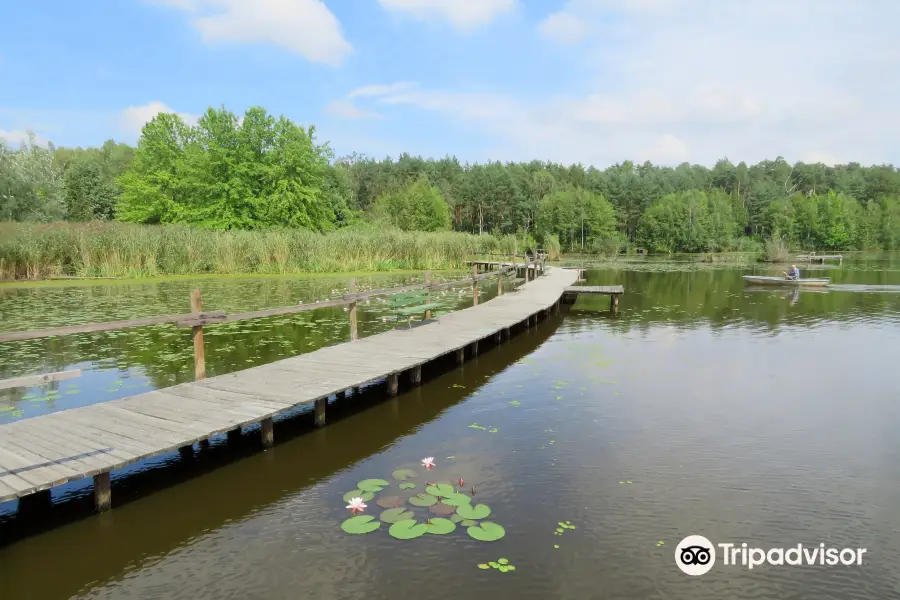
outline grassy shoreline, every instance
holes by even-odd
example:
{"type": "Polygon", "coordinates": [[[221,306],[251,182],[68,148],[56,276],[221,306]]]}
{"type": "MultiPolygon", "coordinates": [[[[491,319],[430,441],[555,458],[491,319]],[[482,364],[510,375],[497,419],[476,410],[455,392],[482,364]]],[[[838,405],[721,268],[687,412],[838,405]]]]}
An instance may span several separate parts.
{"type": "Polygon", "coordinates": [[[304,230],[214,231],[175,225],[135,225],[111,222],[71,223],[62,222],[49,224],[0,223],[0,280],[37,281],[56,276],[72,276],[111,281],[103,278],[132,279],[163,276],[230,275],[284,275],[362,272],[366,273],[458,269],[473,255],[495,252],[522,252],[522,243],[513,236],[474,235],[456,232],[411,232],[377,229],[348,229],[322,234],[304,230]]]}

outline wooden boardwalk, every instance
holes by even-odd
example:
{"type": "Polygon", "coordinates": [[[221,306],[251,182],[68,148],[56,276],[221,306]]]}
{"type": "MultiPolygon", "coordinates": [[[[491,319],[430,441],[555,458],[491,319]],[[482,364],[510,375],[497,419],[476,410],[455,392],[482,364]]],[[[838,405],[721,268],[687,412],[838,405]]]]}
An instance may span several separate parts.
{"type": "Polygon", "coordinates": [[[93,476],[96,509],[103,511],[111,507],[110,472],[136,462],[203,442],[212,436],[260,423],[263,447],[273,444],[272,417],[299,405],[314,404],[316,425],[324,425],[328,398],[387,377],[388,394],[397,394],[399,375],[407,374],[411,383],[421,383],[421,366],[451,353],[460,362],[478,351],[479,340],[509,338],[511,328],[529,325],[558,304],[566,290],[578,278],[578,271],[556,268],[514,292],[441,317],[435,322],[420,327],[394,330],[235,373],[208,378],[126,398],[53,413],[0,426],[0,501],[28,496],[74,480],[93,476]]]}
{"type": "Polygon", "coordinates": [[[572,286],[566,287],[563,293],[563,302],[573,304],[579,294],[587,294],[610,295],[610,311],[617,311],[619,304],[619,297],[624,294],[624,287],[620,285],[616,286],[572,286]]]}

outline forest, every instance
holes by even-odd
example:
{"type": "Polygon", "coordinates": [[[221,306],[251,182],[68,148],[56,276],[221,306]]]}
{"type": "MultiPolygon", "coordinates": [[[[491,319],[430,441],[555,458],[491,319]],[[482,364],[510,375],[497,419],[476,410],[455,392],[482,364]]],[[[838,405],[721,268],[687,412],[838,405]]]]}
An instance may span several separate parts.
{"type": "MultiPolygon", "coordinates": [[[[429,159],[406,154],[378,159],[362,155],[335,156],[328,144],[317,141],[314,127],[305,128],[256,106],[239,115],[223,108],[211,108],[193,125],[174,114],[160,114],[145,125],[136,147],[110,140],[98,148],[41,147],[32,141],[16,149],[0,143],[0,222],[109,221],[147,225],[175,225],[221,232],[285,229],[324,234],[345,230],[358,231],[456,232],[496,238],[513,235],[525,246],[542,246],[553,251],[595,252],[610,255],[639,248],[655,253],[761,250],[767,241],[776,240],[792,248],[816,250],[893,249],[900,247],[900,171],[891,165],[869,166],[790,163],[779,157],[752,165],[721,159],[711,167],[685,163],[673,168],[627,161],[604,168],[546,162],[469,164],[450,156],[429,159]]],[[[15,222],[2,228],[10,238],[0,242],[0,260],[14,261],[15,222]]]]}

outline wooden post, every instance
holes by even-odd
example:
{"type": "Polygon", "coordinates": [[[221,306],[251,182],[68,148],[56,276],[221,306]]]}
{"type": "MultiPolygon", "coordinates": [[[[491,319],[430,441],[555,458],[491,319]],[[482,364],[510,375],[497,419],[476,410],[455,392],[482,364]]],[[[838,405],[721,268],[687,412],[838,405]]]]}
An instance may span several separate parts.
{"type": "Polygon", "coordinates": [[[95,509],[99,512],[105,512],[111,508],[111,485],[110,472],[106,471],[93,476],[95,509]]]}
{"type": "Polygon", "coordinates": [[[186,459],[193,458],[194,454],[194,448],[192,444],[191,445],[183,446],[178,448],[178,451],[182,459],[186,459]]]}
{"type": "Polygon", "coordinates": [[[239,441],[242,435],[242,431],[240,427],[227,431],[227,439],[229,443],[233,443],[239,441]]]}
{"type": "Polygon", "coordinates": [[[210,442],[208,438],[206,439],[200,440],[198,443],[198,449],[201,450],[209,449],[210,447],[210,442]]]}
{"type": "Polygon", "coordinates": [[[410,380],[413,385],[417,385],[421,384],[421,365],[415,365],[410,371],[410,380]]]}
{"type": "Polygon", "coordinates": [[[472,356],[474,357],[478,355],[478,341],[477,340],[473,342],[472,342],[471,346],[472,350],[472,356]]]}
{"type": "Polygon", "coordinates": [[[502,288],[503,274],[501,270],[498,274],[497,279],[497,297],[502,296],[503,293],[502,288]]]}
{"type": "Polygon", "coordinates": [[[502,336],[504,340],[509,340],[510,338],[510,329],[505,327],[502,331],[502,336]]]}
{"type": "Polygon", "coordinates": [[[478,282],[476,278],[477,276],[477,265],[473,265],[473,306],[477,306],[478,302],[478,282]]]}
{"type": "Polygon", "coordinates": [[[269,417],[261,421],[261,430],[262,446],[265,448],[272,448],[274,441],[273,418],[269,417]]]}
{"type": "MultiPolygon", "coordinates": [[[[357,322],[357,304],[355,300],[349,304],[350,335],[351,341],[359,340],[357,322]]],[[[350,282],[349,286],[351,294],[356,294],[357,289],[355,277],[350,282]]]]}
{"type": "Polygon", "coordinates": [[[328,397],[324,397],[316,400],[314,406],[314,422],[316,427],[322,427],[326,425],[326,412],[328,404],[328,397]]]}
{"type": "MultiPolygon", "coordinates": [[[[195,375],[195,380],[200,380],[206,377],[205,361],[204,332],[202,326],[194,326],[192,329],[192,336],[194,351],[195,375]]],[[[190,300],[192,312],[197,313],[202,312],[202,299],[200,289],[195,289],[191,294],[190,300]]]]}
{"type": "Polygon", "coordinates": [[[529,281],[529,264],[526,260],[525,269],[525,283],[527,284],[529,281]]]}
{"type": "MultiPolygon", "coordinates": [[[[426,286],[430,285],[430,270],[426,270],[424,280],[426,286]]],[[[427,310],[425,313],[425,321],[430,320],[432,316],[431,310],[427,310]]],[[[427,286],[426,288],[426,292],[428,291],[427,286]]]]}
{"type": "Polygon", "coordinates": [[[461,349],[456,350],[456,354],[457,364],[461,365],[462,364],[463,364],[465,359],[464,348],[459,348],[461,349]]]}
{"type": "Polygon", "coordinates": [[[387,381],[388,393],[391,396],[396,396],[398,392],[399,377],[397,373],[392,373],[388,375],[387,381]]]}
{"type": "Polygon", "coordinates": [[[619,307],[619,295],[617,294],[612,294],[611,297],[610,310],[613,312],[617,312],[619,307]]]}

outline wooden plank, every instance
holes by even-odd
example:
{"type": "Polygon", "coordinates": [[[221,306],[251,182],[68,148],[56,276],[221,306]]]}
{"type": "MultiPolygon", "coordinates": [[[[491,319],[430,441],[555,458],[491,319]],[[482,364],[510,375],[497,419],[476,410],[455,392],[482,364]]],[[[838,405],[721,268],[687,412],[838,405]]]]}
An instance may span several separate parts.
{"type": "Polygon", "coordinates": [[[127,320],[52,328],[48,328],[30,331],[0,333],[0,342],[18,341],[83,333],[90,333],[161,324],[182,322],[192,319],[206,319],[226,316],[224,311],[213,311],[205,313],[192,313],[151,317],[127,320]]]}
{"type": "Polygon", "coordinates": [[[572,293],[581,294],[579,293],[608,295],[615,294],[624,294],[624,286],[570,286],[565,288],[564,293],[572,293]]]}
{"type": "Polygon", "coordinates": [[[0,390],[13,388],[37,386],[48,382],[65,380],[80,377],[83,372],[79,369],[70,370],[52,373],[30,375],[0,380],[0,390]]]}

